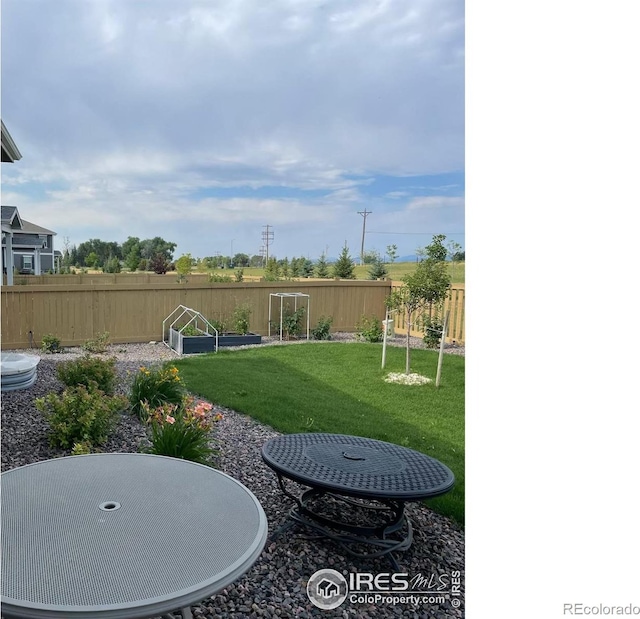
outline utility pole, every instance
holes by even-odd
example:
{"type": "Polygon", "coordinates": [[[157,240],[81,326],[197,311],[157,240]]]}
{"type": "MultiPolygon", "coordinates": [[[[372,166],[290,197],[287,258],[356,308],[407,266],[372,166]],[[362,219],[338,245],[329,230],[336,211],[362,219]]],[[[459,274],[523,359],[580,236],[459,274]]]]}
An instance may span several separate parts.
{"type": "Polygon", "coordinates": [[[360,264],[363,265],[364,263],[364,245],[365,239],[366,221],[367,215],[373,213],[365,209],[364,211],[360,211],[357,213],[363,216],[363,224],[362,237],[360,257],[360,264]]]}
{"type": "Polygon", "coordinates": [[[262,227],[266,230],[262,230],[262,239],[265,246],[265,266],[268,262],[269,256],[269,246],[270,242],[274,240],[274,233],[270,225],[266,225],[262,227]]]}

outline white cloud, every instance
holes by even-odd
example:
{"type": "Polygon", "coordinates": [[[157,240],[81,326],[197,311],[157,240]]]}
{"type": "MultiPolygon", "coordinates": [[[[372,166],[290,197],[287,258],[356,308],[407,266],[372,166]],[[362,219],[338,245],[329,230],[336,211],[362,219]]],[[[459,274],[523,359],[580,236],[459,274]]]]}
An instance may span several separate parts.
{"type": "MultiPolygon", "coordinates": [[[[314,234],[349,236],[336,214],[348,208],[357,240],[361,221],[355,214],[370,197],[362,188],[379,174],[404,177],[462,170],[464,165],[463,3],[459,0],[351,0],[271,0],[267,3],[250,0],[156,0],[152,3],[111,0],[96,2],[3,1],[3,117],[24,154],[18,165],[2,169],[3,183],[28,218],[50,228],[86,231],[92,226],[105,226],[92,237],[118,233],[120,239],[134,226],[144,233],[168,223],[205,221],[217,226],[264,222],[293,227],[306,221],[318,226],[314,234]]],[[[396,217],[398,207],[419,213],[447,203],[421,198],[407,203],[402,191],[390,191],[375,200],[376,215],[396,217]]],[[[317,239],[316,254],[327,244],[317,239]]],[[[297,235],[298,248],[308,245],[297,235]]]]}

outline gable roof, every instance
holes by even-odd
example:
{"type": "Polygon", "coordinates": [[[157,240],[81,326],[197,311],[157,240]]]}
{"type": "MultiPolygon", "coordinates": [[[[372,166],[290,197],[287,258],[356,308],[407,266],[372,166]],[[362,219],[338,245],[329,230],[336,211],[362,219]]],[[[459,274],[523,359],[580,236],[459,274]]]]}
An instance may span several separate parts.
{"type": "Polygon", "coordinates": [[[2,225],[7,225],[13,228],[22,228],[22,221],[18,212],[17,207],[13,206],[7,206],[1,205],[1,221],[2,225]]]}
{"type": "Polygon", "coordinates": [[[48,229],[44,228],[26,220],[22,219],[22,232],[33,234],[57,235],[57,233],[48,229]]]}
{"type": "Polygon", "coordinates": [[[5,125],[3,121],[0,120],[1,126],[1,140],[2,154],[1,158],[2,162],[13,162],[23,158],[5,125]]]}

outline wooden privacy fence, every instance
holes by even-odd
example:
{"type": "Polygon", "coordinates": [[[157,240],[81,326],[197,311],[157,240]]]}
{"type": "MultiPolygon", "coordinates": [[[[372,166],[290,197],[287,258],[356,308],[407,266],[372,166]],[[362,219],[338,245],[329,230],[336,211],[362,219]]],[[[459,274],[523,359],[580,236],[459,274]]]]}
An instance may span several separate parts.
{"type": "MultiPolygon", "coordinates": [[[[465,340],[465,283],[451,284],[444,308],[445,313],[450,311],[448,326],[445,341],[449,343],[463,344],[465,340]]],[[[404,311],[399,311],[394,314],[394,329],[396,333],[406,335],[406,315],[404,311]]],[[[411,336],[421,337],[424,335],[423,331],[412,328],[410,332],[411,336]]],[[[402,282],[395,281],[391,283],[393,289],[398,288],[402,286],[402,282]]],[[[416,317],[413,317],[413,323],[416,324],[416,317]]]]}
{"type": "MultiPolygon", "coordinates": [[[[300,292],[309,295],[310,323],[313,328],[321,316],[333,316],[332,330],[352,332],[361,316],[374,314],[382,319],[385,312],[385,300],[391,289],[391,281],[356,281],[344,280],[220,283],[192,281],[181,283],[151,276],[151,283],[56,285],[17,285],[1,288],[2,349],[39,347],[43,334],[53,334],[66,346],[79,345],[101,333],[109,332],[112,343],[163,341],[162,322],[179,305],[194,308],[210,320],[226,319],[228,325],[235,307],[245,303],[251,307],[250,330],[265,336],[268,332],[270,294],[278,292],[300,292]]],[[[279,305],[273,302],[272,321],[279,318],[279,305]]]]}
{"type": "MultiPolygon", "coordinates": [[[[85,284],[92,285],[119,284],[155,284],[161,281],[178,283],[178,276],[174,274],[159,275],[154,273],[127,273],[114,274],[102,273],[93,274],[87,273],[66,274],[14,275],[14,285],[38,285],[73,286],[85,284]]],[[[187,282],[204,284],[209,282],[209,273],[194,273],[186,276],[187,282]]],[[[257,276],[243,276],[243,281],[249,282],[262,280],[257,276]]],[[[235,282],[235,271],[230,271],[225,274],[235,282]]],[[[6,274],[3,278],[3,284],[6,284],[6,274]]]]}

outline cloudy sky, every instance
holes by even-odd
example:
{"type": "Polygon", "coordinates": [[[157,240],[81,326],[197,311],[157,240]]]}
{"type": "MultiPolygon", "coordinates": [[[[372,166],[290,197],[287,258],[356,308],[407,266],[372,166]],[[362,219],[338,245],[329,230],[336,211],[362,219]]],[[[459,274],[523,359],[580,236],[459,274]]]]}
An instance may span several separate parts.
{"type": "Polygon", "coordinates": [[[275,234],[269,253],[279,257],[337,255],[346,241],[353,257],[359,254],[363,224],[361,212],[367,210],[365,249],[383,252],[388,245],[396,244],[400,255],[412,254],[439,232],[464,247],[464,8],[463,0],[99,0],[2,0],[2,117],[24,157],[17,164],[2,165],[2,203],[17,206],[23,218],[56,231],[59,250],[66,236],[73,245],[92,238],[122,243],[128,236],[161,237],[178,244],[175,257],[188,252],[197,257],[241,252],[259,254],[265,225],[275,234]]]}

